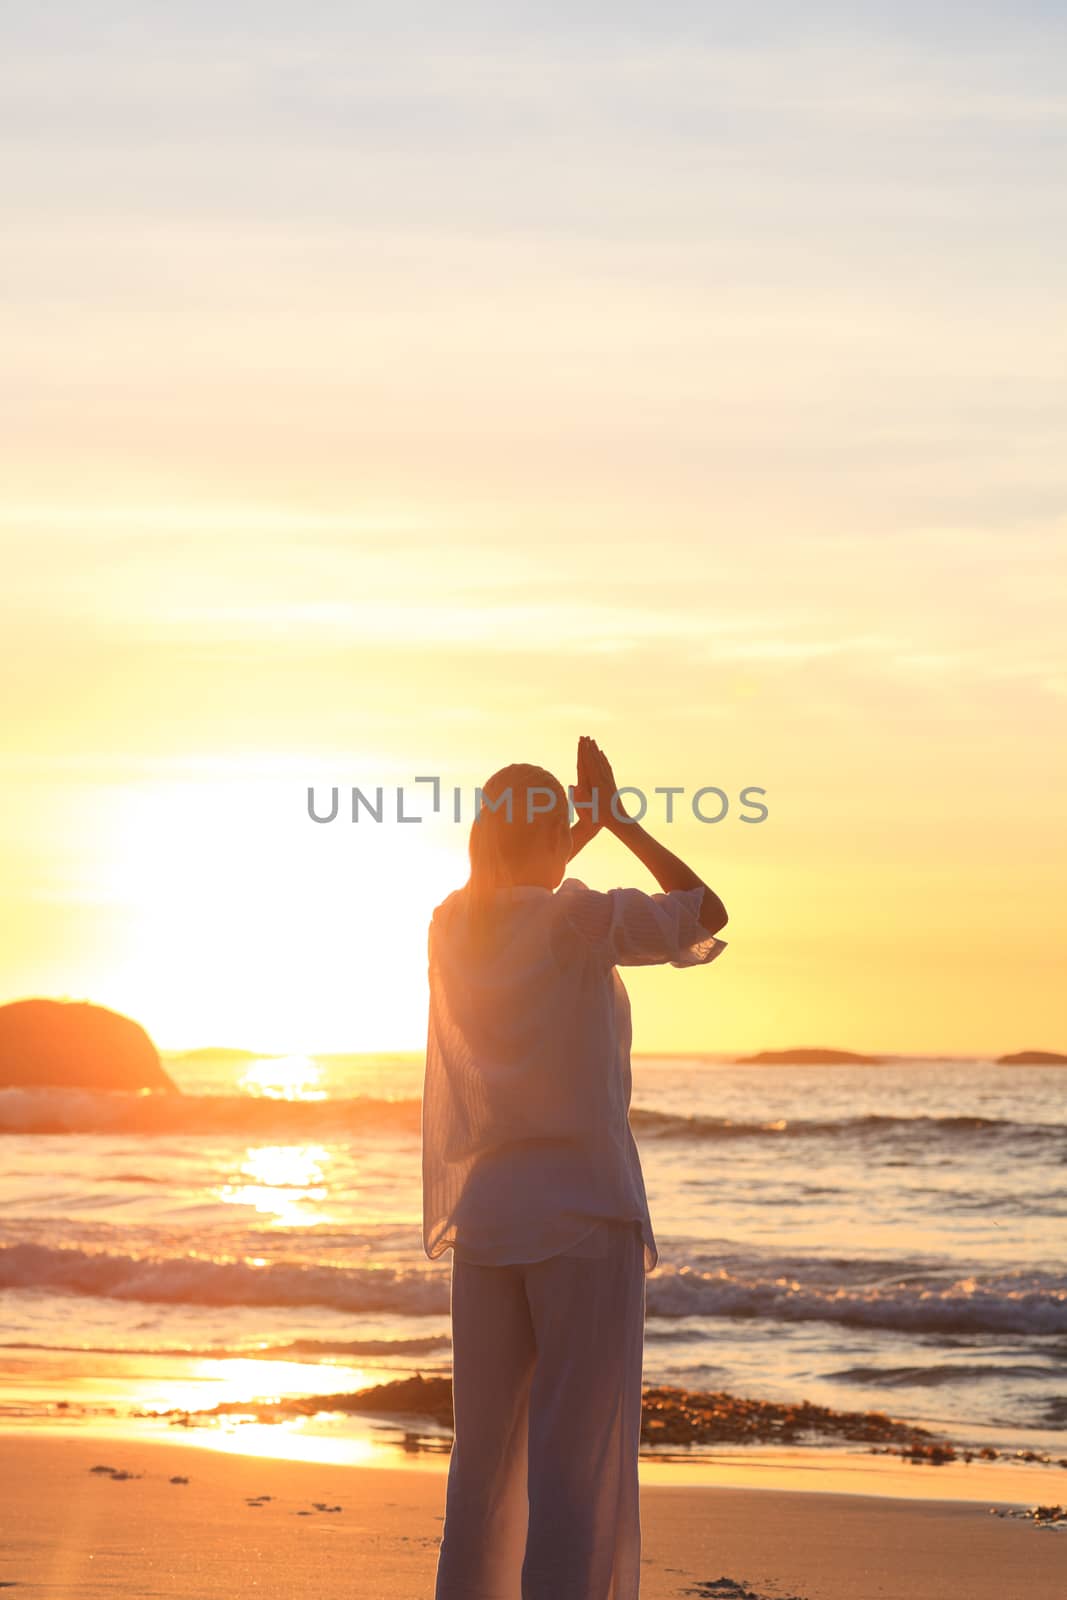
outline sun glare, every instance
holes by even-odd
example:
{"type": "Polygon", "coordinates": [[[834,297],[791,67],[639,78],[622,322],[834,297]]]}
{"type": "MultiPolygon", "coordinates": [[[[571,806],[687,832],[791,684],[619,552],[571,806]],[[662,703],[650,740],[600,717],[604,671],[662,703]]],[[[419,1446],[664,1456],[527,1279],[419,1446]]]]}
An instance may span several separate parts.
{"type": "Polygon", "coordinates": [[[322,1100],[327,1096],[322,1084],[322,1068],[310,1058],[301,1054],[278,1058],[263,1058],[252,1062],[241,1076],[239,1086],[245,1093],[271,1098],[290,1100],[322,1100]]]}
{"type": "MultiPolygon", "coordinates": [[[[331,1435],[307,1431],[304,1418],[280,1425],[232,1421],[218,1428],[196,1430],[179,1441],[210,1448],[225,1453],[285,1461],[301,1461],[321,1465],[395,1465],[396,1451],[395,1441],[381,1441],[369,1435],[331,1435]]],[[[430,1465],[437,1466],[436,1460],[431,1458],[430,1465]]]]}
{"type": "Polygon", "coordinates": [[[251,1181],[224,1185],[217,1192],[222,1202],[252,1208],[278,1227],[307,1227],[329,1220],[319,1207],[328,1197],[326,1172],[330,1159],[329,1153],[324,1146],[268,1146],[248,1148],[240,1175],[251,1181]]]}
{"type": "MultiPolygon", "coordinates": [[[[315,825],[307,818],[306,783],[298,777],[261,778],[252,770],[245,779],[133,785],[114,790],[104,807],[93,878],[95,900],[119,909],[122,943],[100,954],[99,974],[86,973],[98,997],[138,1018],[165,1049],[181,1049],[213,1044],[294,1053],[250,1064],[242,1087],[249,1092],[299,1100],[318,1097],[317,1069],[300,1051],[414,1048],[422,1041],[425,1012],[425,931],[433,905],[465,879],[465,837],[387,823],[315,825]]],[[[347,775],[370,781],[357,762],[347,775]]]]}
{"type": "Polygon", "coordinates": [[[220,1404],[273,1404],[288,1395],[336,1393],[339,1388],[355,1391],[370,1385],[374,1378],[362,1368],[232,1357],[224,1359],[201,1359],[190,1364],[188,1379],[165,1379],[157,1396],[145,1401],[144,1409],[149,1412],[176,1410],[203,1411],[220,1404]]]}

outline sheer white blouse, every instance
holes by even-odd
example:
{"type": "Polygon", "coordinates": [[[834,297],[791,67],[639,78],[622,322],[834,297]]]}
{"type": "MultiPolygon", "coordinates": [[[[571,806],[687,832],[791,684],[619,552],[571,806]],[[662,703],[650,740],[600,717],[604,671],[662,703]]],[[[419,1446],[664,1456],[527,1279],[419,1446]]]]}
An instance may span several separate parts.
{"type": "Polygon", "coordinates": [[[708,964],[727,946],[697,920],[704,888],[648,894],[632,887],[599,892],[570,877],[554,893],[543,886],[520,886],[496,892],[494,936],[485,954],[471,951],[461,889],[448,896],[433,912],[428,939],[430,1002],[422,1114],[423,1239],[425,1253],[433,1260],[449,1248],[465,1260],[485,1265],[540,1261],[570,1248],[608,1220],[640,1222],[646,1273],[658,1260],[638,1151],[629,1125],[631,1018],[628,994],[615,967],[670,963],[677,968],[708,964]]]}

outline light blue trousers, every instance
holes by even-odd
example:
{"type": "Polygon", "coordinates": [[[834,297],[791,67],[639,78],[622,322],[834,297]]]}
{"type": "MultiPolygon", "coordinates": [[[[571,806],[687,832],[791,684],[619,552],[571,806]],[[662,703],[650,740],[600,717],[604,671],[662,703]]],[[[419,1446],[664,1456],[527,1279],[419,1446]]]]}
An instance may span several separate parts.
{"type": "Polygon", "coordinates": [[[645,1296],[643,1245],[639,1223],[608,1223],[565,1253],[538,1263],[485,1267],[453,1257],[451,1291],[455,1425],[435,1594],[437,1600],[638,1600],[641,1546],[638,1472],[645,1296]]]}

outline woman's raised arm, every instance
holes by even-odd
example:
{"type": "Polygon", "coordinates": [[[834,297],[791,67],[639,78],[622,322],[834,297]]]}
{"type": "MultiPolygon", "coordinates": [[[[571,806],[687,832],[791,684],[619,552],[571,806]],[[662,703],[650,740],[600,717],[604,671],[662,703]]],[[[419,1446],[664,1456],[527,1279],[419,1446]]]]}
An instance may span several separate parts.
{"type": "Polygon", "coordinates": [[[622,804],[611,805],[618,789],[610,763],[592,739],[587,741],[585,761],[589,790],[596,793],[598,823],[621,841],[651,873],[663,892],[701,887],[705,890],[699,917],[700,923],[715,935],[727,924],[728,915],[721,899],[685,862],[658,841],[635,819],[630,816],[622,804]]]}

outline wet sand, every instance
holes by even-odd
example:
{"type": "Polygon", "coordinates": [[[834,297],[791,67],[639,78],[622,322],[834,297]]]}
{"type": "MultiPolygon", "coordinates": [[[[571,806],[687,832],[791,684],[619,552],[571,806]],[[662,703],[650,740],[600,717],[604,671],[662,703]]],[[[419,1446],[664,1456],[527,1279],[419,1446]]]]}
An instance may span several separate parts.
{"type": "MultiPolygon", "coordinates": [[[[6,1593],[50,1600],[92,1600],[98,1596],[277,1597],[299,1600],[431,1600],[444,1497],[443,1463],[369,1467],[263,1459],[181,1444],[10,1432],[0,1437],[3,1514],[0,1535],[0,1584],[6,1593]]],[[[932,1498],[649,1482],[643,1468],[643,1599],[766,1600],[1060,1600],[1067,1591],[1067,1533],[989,1512],[994,1500],[950,1501],[932,1498]]],[[[1048,1474],[1046,1499],[1064,1498],[1058,1475],[1048,1474]]]]}

